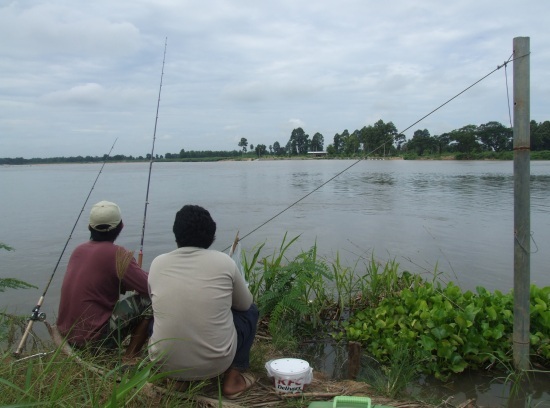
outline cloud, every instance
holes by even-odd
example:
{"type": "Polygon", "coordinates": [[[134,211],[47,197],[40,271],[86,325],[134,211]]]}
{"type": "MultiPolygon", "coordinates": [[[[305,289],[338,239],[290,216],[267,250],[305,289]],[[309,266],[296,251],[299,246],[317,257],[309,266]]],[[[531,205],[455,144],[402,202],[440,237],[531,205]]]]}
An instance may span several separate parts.
{"type": "Polygon", "coordinates": [[[63,4],[57,4],[53,2],[42,2],[24,9],[20,2],[11,2],[7,6],[0,8],[0,32],[3,38],[10,38],[3,49],[4,53],[22,58],[43,58],[47,60],[54,56],[66,58],[75,55],[83,56],[90,55],[109,57],[114,57],[135,52],[139,46],[139,30],[127,21],[113,21],[100,15],[89,14],[73,3],[63,4]]]}
{"type": "MultiPolygon", "coordinates": [[[[233,150],[242,136],[254,144],[286,143],[294,127],[300,126],[310,135],[320,131],[328,145],[334,134],[362,128],[380,119],[393,122],[399,130],[405,128],[482,77],[511,56],[513,37],[531,34],[532,119],[546,121],[550,102],[550,52],[544,47],[549,40],[545,2],[527,2],[519,9],[513,0],[464,1],[448,4],[433,0],[423,2],[354,0],[302,2],[287,0],[263,2],[216,0],[130,0],[81,2],[70,0],[11,1],[0,5],[0,33],[2,37],[0,67],[0,128],[2,156],[102,155],[115,136],[120,154],[145,154],[153,131],[162,65],[165,37],[168,41],[158,121],[158,151],[203,150],[233,150]]],[[[494,120],[507,121],[506,79],[502,69],[408,131],[409,138],[418,127],[437,134],[472,123],[479,124],[494,120]]],[[[511,65],[507,77],[511,86],[511,65]]]]}
{"type": "Polygon", "coordinates": [[[74,104],[84,105],[95,104],[99,104],[105,97],[106,93],[104,88],[100,85],[96,83],[86,83],[88,84],[79,85],[66,90],[57,91],[44,95],[43,100],[47,103],[74,104]]]}

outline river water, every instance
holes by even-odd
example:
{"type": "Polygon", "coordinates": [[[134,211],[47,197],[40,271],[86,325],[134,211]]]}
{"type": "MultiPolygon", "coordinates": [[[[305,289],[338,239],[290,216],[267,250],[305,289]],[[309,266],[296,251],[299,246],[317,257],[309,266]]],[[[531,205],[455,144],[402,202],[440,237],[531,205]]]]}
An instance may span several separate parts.
{"type": "MultiPolygon", "coordinates": [[[[265,256],[280,245],[286,232],[290,238],[300,235],[295,251],[308,249],[316,242],[319,254],[330,260],[338,255],[347,263],[361,268],[372,256],[381,261],[394,258],[404,269],[431,277],[436,269],[443,282],[453,281],[464,289],[473,289],[477,286],[507,292],[513,288],[514,207],[513,161],[428,161],[368,160],[359,162],[340,160],[258,160],[242,162],[231,161],[212,163],[154,163],[151,177],[144,243],[144,268],[147,269],[155,256],[176,248],[171,230],[175,212],[184,204],[200,204],[210,211],[218,227],[215,249],[226,250],[239,230],[244,250],[251,251],[256,245],[266,242],[265,256]]],[[[143,224],[149,163],[108,163],[103,169],[85,207],[84,202],[101,168],[101,164],[74,164],[27,166],[0,166],[0,241],[13,247],[15,251],[0,251],[1,276],[18,278],[36,285],[39,289],[2,292],[0,307],[14,313],[30,313],[55,270],[42,310],[54,321],[65,267],[72,248],[88,238],[86,226],[91,205],[101,200],[115,201],[121,206],[125,227],[117,243],[138,252],[143,224]]],[[[531,282],[540,286],[550,286],[550,161],[531,161],[531,282]]]]}

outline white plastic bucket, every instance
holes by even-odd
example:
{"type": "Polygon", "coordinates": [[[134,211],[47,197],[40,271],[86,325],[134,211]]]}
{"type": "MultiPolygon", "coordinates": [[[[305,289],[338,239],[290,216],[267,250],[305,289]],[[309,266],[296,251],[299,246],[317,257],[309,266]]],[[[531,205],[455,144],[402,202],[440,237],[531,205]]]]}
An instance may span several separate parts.
{"type": "Polygon", "coordinates": [[[293,358],[283,358],[281,359],[271,360],[266,363],[265,366],[269,376],[274,378],[274,383],[275,391],[281,393],[298,393],[303,392],[304,385],[311,383],[312,377],[312,369],[307,361],[293,358]]]}

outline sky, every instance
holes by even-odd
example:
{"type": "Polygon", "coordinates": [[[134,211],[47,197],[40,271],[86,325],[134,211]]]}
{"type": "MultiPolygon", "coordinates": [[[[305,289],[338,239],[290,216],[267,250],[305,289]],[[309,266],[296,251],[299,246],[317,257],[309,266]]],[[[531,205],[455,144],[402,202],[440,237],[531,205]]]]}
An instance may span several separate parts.
{"type": "MultiPolygon", "coordinates": [[[[183,150],[240,150],[239,141],[245,137],[249,144],[286,144],[293,129],[300,127],[311,137],[318,132],[323,135],[326,147],[338,132],[357,130],[381,120],[393,123],[401,132],[511,58],[514,37],[530,37],[530,118],[539,122],[550,120],[550,1],[468,0],[449,2],[438,0],[338,0],[194,0],[3,0],[0,4],[0,157],[103,156],[117,140],[111,155],[144,156],[154,148],[155,154],[178,153],[183,150]]],[[[403,133],[410,140],[415,130],[427,129],[433,136],[471,124],[478,125],[494,120],[509,126],[513,95],[513,61],[403,133]]]]}

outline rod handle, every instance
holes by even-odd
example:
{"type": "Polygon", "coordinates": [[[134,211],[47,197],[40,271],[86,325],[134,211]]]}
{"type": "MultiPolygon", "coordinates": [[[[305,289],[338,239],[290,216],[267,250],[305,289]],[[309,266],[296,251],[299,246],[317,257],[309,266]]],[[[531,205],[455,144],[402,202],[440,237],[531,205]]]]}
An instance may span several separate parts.
{"type": "Polygon", "coordinates": [[[137,262],[140,268],[142,267],[143,256],[143,252],[141,249],[138,254],[138,258],[137,262]]]}

